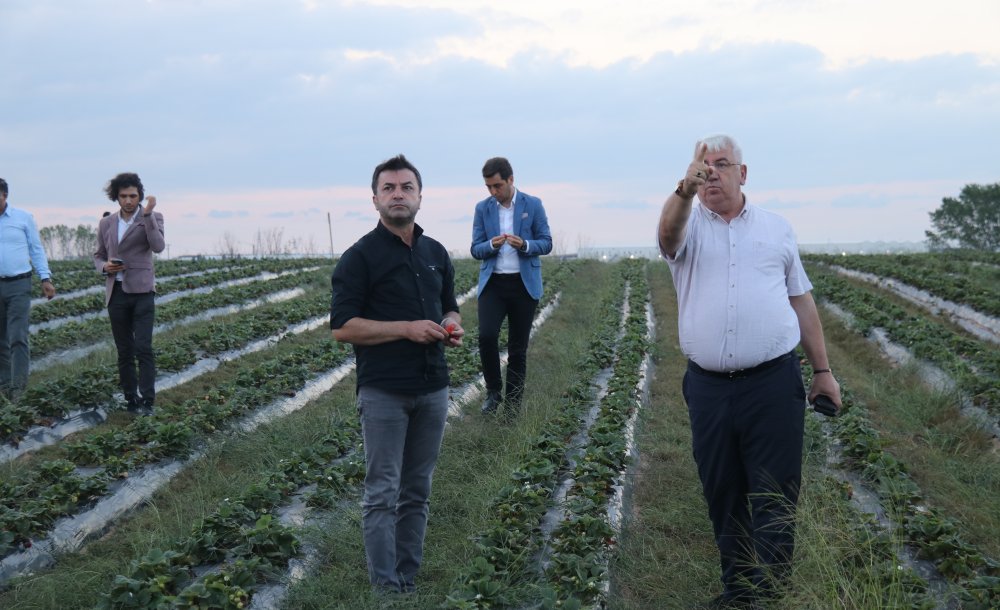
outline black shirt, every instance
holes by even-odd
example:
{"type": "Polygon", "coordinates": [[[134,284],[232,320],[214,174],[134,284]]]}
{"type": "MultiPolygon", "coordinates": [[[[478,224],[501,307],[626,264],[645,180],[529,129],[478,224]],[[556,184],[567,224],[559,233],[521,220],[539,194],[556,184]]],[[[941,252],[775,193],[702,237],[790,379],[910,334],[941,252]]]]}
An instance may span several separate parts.
{"type": "MultiPolygon", "coordinates": [[[[331,329],[338,329],[354,317],[379,321],[398,321],[429,320],[440,322],[446,312],[459,311],[454,292],[454,269],[447,251],[440,243],[424,235],[419,225],[414,225],[413,247],[408,246],[379,222],[375,229],[360,239],[344,253],[335,268],[332,276],[331,329]]],[[[357,387],[368,385],[388,391],[414,395],[432,392],[447,386],[449,381],[443,343],[421,344],[403,339],[375,345],[354,347],[357,363],[357,387]]]]}

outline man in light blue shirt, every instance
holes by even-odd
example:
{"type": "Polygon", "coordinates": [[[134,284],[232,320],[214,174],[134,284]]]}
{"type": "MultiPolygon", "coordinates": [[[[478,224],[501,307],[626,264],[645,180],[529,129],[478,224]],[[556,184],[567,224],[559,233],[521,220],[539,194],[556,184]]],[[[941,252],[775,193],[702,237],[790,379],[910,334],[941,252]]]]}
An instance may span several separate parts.
{"type": "Polygon", "coordinates": [[[31,272],[33,267],[41,279],[43,294],[51,300],[56,294],[47,260],[34,219],[30,213],[7,204],[8,190],[7,182],[0,177],[0,391],[8,400],[16,400],[26,388],[30,365],[29,336],[29,317],[31,293],[31,272]]]}

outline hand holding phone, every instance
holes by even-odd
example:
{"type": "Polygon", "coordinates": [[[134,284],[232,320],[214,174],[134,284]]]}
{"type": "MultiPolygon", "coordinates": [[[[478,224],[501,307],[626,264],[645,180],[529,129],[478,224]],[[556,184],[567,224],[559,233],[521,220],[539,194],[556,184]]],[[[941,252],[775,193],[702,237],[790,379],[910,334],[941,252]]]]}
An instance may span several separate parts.
{"type": "Polygon", "coordinates": [[[829,396],[823,394],[819,394],[814,398],[810,402],[816,412],[820,413],[828,417],[835,417],[839,414],[839,410],[837,406],[829,396]]]}

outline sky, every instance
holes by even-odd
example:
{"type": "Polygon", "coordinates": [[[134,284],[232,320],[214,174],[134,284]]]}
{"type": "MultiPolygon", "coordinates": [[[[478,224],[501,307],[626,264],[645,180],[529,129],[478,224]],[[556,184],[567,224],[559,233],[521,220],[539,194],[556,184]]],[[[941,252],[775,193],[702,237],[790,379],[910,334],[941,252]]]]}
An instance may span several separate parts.
{"type": "Polygon", "coordinates": [[[0,4],[0,174],[10,185],[9,203],[32,212],[39,226],[96,224],[104,211],[118,209],[102,192],[109,179],[121,171],[136,171],[164,215],[167,256],[250,252],[255,241],[280,240],[284,248],[320,254],[343,251],[377,223],[370,187],[372,169],[383,160],[402,152],[420,169],[425,186],[417,223],[457,256],[468,256],[474,205],[487,196],[480,169],[487,158],[505,155],[514,167],[515,187],[544,200],[557,254],[598,246],[652,246],[660,207],[685,171],[699,137],[726,132],[739,140],[748,169],[747,200],[789,218],[801,244],[923,240],[931,211],[967,184],[1000,183],[1000,1],[919,2],[895,0],[716,0],[712,2],[559,0],[122,0],[3,0],[0,4]]]}

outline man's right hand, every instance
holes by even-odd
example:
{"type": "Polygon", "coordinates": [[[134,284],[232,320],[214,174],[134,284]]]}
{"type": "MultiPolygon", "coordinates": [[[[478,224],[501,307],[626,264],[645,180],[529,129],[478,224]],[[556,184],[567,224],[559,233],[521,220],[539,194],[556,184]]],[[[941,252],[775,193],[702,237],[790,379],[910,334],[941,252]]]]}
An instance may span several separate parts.
{"type": "Polygon", "coordinates": [[[707,154],[708,148],[707,144],[702,143],[696,152],[694,159],[691,163],[688,168],[681,187],[681,191],[689,198],[693,198],[696,195],[699,188],[706,183],[713,170],[704,160],[707,154]]]}

